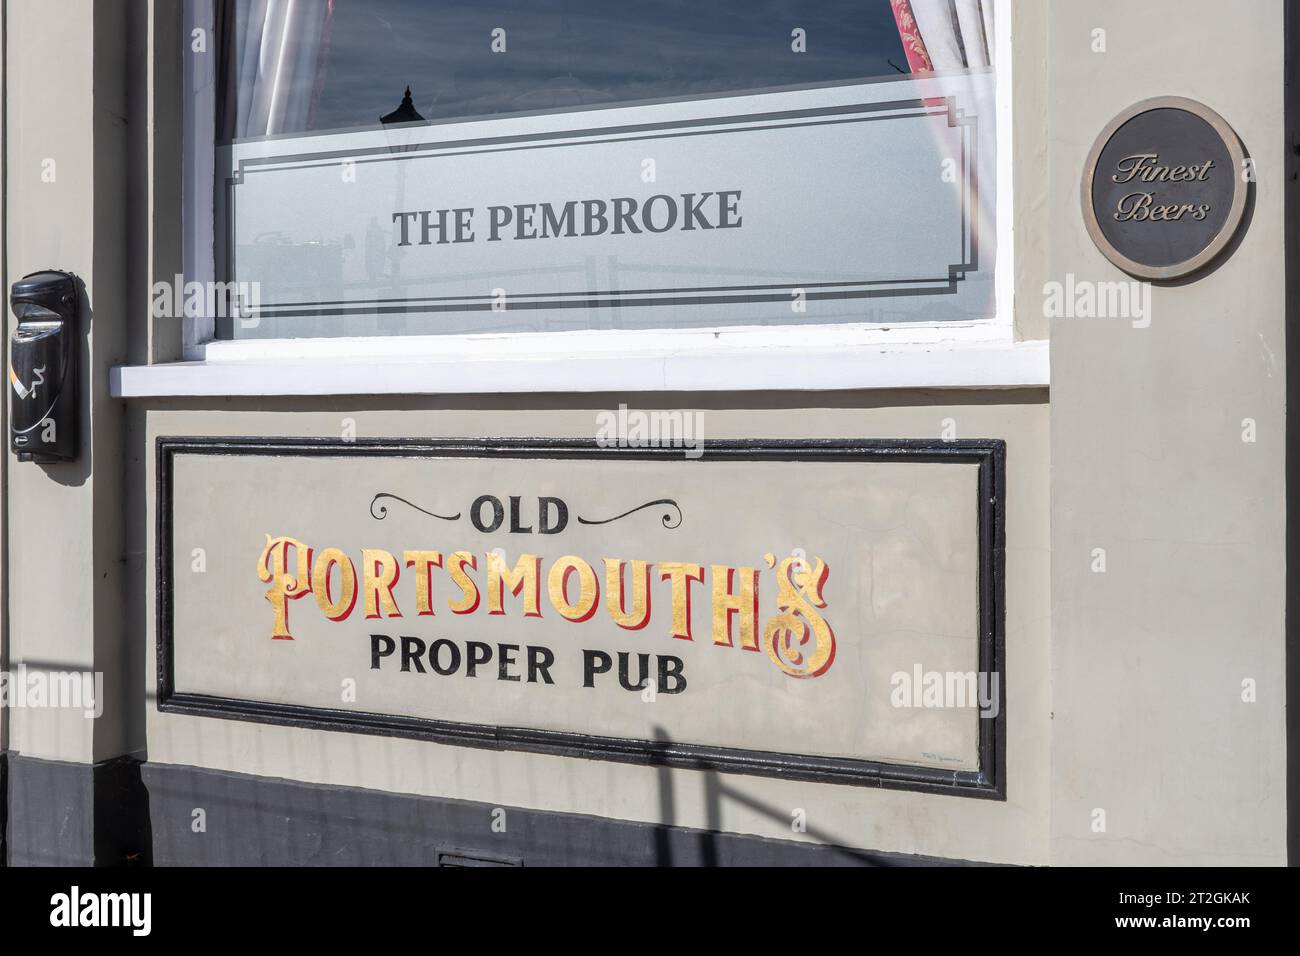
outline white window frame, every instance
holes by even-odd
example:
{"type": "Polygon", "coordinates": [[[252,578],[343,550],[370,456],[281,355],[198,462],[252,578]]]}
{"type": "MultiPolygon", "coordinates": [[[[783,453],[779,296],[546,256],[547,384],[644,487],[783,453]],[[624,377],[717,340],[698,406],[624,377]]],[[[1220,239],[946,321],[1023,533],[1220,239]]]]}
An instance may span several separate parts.
{"type": "MultiPolygon", "coordinates": [[[[997,128],[995,315],[985,320],[884,325],[868,323],[649,330],[612,330],[322,338],[215,340],[211,319],[184,319],[184,361],[114,369],[111,383],[115,396],[421,394],[525,392],[812,390],[875,388],[974,388],[1047,386],[1047,342],[1017,342],[1014,323],[1014,180],[1012,122],[1012,13],[1009,0],[996,0],[994,50],[997,128]]],[[[186,127],[184,163],[212,162],[213,146],[186,127]]]]}

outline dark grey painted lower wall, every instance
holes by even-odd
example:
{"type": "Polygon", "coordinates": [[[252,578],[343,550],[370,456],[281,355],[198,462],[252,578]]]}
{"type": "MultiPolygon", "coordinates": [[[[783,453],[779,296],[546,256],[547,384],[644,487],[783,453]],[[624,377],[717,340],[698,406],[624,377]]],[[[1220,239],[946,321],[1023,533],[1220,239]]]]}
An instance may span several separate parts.
{"type": "Polygon", "coordinates": [[[149,794],[155,864],[266,865],[380,865],[419,866],[511,863],[529,866],[605,865],[908,865],[939,861],[675,827],[641,824],[582,815],[496,807],[489,804],[301,783],[186,767],[145,764],[142,775],[149,794]],[[196,810],[202,810],[207,832],[195,832],[196,810]]]}
{"type": "Polygon", "coordinates": [[[9,754],[8,860],[11,865],[186,865],[247,866],[626,865],[730,866],[741,865],[897,866],[952,862],[731,834],[430,797],[318,785],[182,766],[116,761],[93,766],[39,760],[9,754]]]}
{"type": "Polygon", "coordinates": [[[9,865],[108,866],[148,864],[151,850],[147,798],[140,780],[140,763],[125,757],[93,765],[36,759],[12,753],[5,755],[5,860],[9,865]]]}
{"type": "Polygon", "coordinates": [[[8,760],[7,803],[7,862],[11,865],[60,865],[85,866],[94,864],[93,839],[93,769],[90,765],[28,759],[11,753],[8,760]]]}
{"type": "Polygon", "coordinates": [[[7,844],[7,833],[8,781],[7,775],[8,763],[8,754],[0,750],[0,866],[5,865],[8,859],[7,844]]]}

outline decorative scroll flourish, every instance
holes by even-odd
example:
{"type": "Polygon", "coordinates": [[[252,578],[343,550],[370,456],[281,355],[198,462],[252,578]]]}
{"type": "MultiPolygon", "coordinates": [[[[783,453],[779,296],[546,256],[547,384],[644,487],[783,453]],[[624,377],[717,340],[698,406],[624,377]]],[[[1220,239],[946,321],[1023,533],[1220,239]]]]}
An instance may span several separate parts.
{"type": "Polygon", "coordinates": [[[372,517],[378,520],[383,520],[388,515],[388,506],[382,505],[376,506],[381,499],[392,499],[400,502],[422,513],[441,520],[452,521],[459,520],[461,516],[460,512],[450,516],[441,515],[423,508],[399,496],[389,493],[379,493],[371,500],[370,511],[372,517]]]}
{"type": "Polygon", "coordinates": [[[666,498],[652,501],[640,505],[620,514],[606,519],[598,520],[589,519],[579,516],[577,519],[579,523],[587,525],[599,525],[611,523],[639,511],[662,505],[676,510],[675,521],[673,514],[666,511],[661,517],[661,523],[665,528],[674,529],[681,525],[683,518],[682,511],[676,500],[666,498]]]}

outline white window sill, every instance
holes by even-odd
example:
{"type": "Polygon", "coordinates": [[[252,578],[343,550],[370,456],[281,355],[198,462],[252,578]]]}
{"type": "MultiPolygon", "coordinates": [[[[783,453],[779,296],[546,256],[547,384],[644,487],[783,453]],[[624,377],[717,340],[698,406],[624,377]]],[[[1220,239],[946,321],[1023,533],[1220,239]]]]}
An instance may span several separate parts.
{"type": "Polygon", "coordinates": [[[493,393],[902,389],[907,388],[978,389],[1045,387],[1050,383],[1047,341],[923,341],[885,347],[878,343],[817,341],[815,334],[791,345],[787,331],[782,341],[741,345],[676,341],[671,345],[624,341],[618,348],[566,335],[559,345],[518,335],[470,348],[444,340],[357,339],[209,342],[199,360],[143,366],[123,366],[112,369],[110,384],[113,397],[397,395],[493,393]]]}

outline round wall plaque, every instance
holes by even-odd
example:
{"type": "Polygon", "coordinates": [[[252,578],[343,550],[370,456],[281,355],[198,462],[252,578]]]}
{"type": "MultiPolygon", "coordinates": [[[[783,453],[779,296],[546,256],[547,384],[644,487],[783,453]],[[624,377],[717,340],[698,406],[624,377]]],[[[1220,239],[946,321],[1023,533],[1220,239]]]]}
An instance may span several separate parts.
{"type": "Polygon", "coordinates": [[[1244,175],[1244,151],[1238,137],[1221,116],[1201,103],[1180,97],[1162,97],[1141,101],[1119,114],[1102,132],[1089,152],[1081,191],[1085,224],[1095,244],[1110,261],[1133,276],[1164,281],[1184,276],[1206,266],[1229,244],[1241,224],[1245,210],[1248,184],[1244,175]]]}

